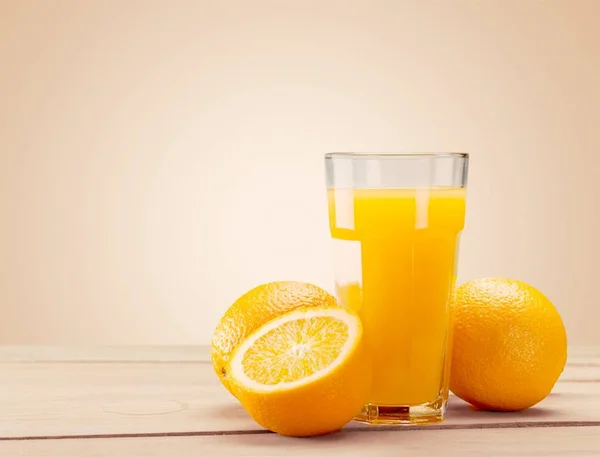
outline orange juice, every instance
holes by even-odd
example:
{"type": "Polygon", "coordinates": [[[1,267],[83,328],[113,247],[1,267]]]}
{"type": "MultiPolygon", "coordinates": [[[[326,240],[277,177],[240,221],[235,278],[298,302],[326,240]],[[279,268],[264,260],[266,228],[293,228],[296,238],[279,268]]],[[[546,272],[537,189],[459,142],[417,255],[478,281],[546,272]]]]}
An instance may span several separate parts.
{"type": "Polygon", "coordinates": [[[449,333],[449,299],[455,285],[458,241],[465,220],[465,190],[461,188],[437,188],[391,189],[329,189],[329,223],[336,251],[336,285],[339,302],[358,311],[363,323],[365,339],[372,359],[373,385],[369,400],[371,405],[395,407],[435,406],[446,400],[448,395],[449,333]]]}

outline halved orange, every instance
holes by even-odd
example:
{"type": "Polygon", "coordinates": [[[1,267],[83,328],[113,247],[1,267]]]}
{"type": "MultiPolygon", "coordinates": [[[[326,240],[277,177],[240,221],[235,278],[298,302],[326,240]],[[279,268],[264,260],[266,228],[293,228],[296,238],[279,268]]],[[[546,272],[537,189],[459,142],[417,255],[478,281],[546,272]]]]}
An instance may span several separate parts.
{"type": "Polygon", "coordinates": [[[229,384],[227,369],[227,364],[233,351],[254,331],[271,320],[290,311],[300,308],[316,306],[336,306],[336,298],[316,285],[294,281],[280,281],[260,285],[247,292],[236,300],[222,317],[215,330],[212,341],[211,356],[215,372],[224,386],[231,391],[229,384]]]}
{"type": "Polygon", "coordinates": [[[280,434],[294,436],[307,436],[325,434],[339,429],[353,418],[366,402],[371,382],[371,375],[368,359],[363,348],[361,321],[354,312],[340,307],[325,307],[308,308],[292,311],[265,324],[247,338],[232,354],[228,368],[232,389],[248,413],[262,426],[280,434]]]}

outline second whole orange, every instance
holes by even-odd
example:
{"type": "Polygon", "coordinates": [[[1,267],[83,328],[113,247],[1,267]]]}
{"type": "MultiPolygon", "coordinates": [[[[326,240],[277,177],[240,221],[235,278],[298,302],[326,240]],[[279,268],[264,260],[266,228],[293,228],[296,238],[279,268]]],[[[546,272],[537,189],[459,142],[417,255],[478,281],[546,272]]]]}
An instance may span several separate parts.
{"type": "Polygon", "coordinates": [[[454,394],[480,409],[499,411],[511,411],[522,410],[537,404],[549,394],[563,370],[567,359],[567,335],[561,318],[555,307],[539,290],[521,281],[501,278],[484,278],[465,283],[458,288],[453,303],[453,349],[450,388],[454,394]]]}

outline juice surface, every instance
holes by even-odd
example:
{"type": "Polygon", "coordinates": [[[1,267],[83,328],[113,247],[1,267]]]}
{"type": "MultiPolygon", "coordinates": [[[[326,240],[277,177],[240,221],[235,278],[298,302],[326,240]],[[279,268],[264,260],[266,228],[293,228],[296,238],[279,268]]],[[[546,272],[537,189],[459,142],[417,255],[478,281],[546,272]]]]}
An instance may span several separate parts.
{"type": "Polygon", "coordinates": [[[359,313],[363,323],[365,339],[373,364],[373,386],[369,402],[377,405],[400,406],[415,406],[436,401],[442,396],[447,397],[449,350],[449,299],[455,284],[458,241],[465,220],[465,190],[458,188],[422,188],[418,189],[328,189],[329,217],[336,258],[336,286],[339,300],[359,313]]]}

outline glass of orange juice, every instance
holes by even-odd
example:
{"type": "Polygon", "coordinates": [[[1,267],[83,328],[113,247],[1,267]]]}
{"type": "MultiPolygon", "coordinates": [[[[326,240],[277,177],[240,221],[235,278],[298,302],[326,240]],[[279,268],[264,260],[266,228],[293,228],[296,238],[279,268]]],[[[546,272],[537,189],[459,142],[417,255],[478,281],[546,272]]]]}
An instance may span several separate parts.
{"type": "Polygon", "coordinates": [[[410,154],[330,153],[325,156],[330,229],[333,240],[336,293],[341,304],[358,312],[363,323],[365,343],[371,359],[373,383],[368,402],[356,419],[370,424],[399,424],[434,423],[443,420],[448,397],[451,346],[449,301],[455,287],[459,238],[464,225],[466,188],[468,169],[468,153],[410,154]]]}

